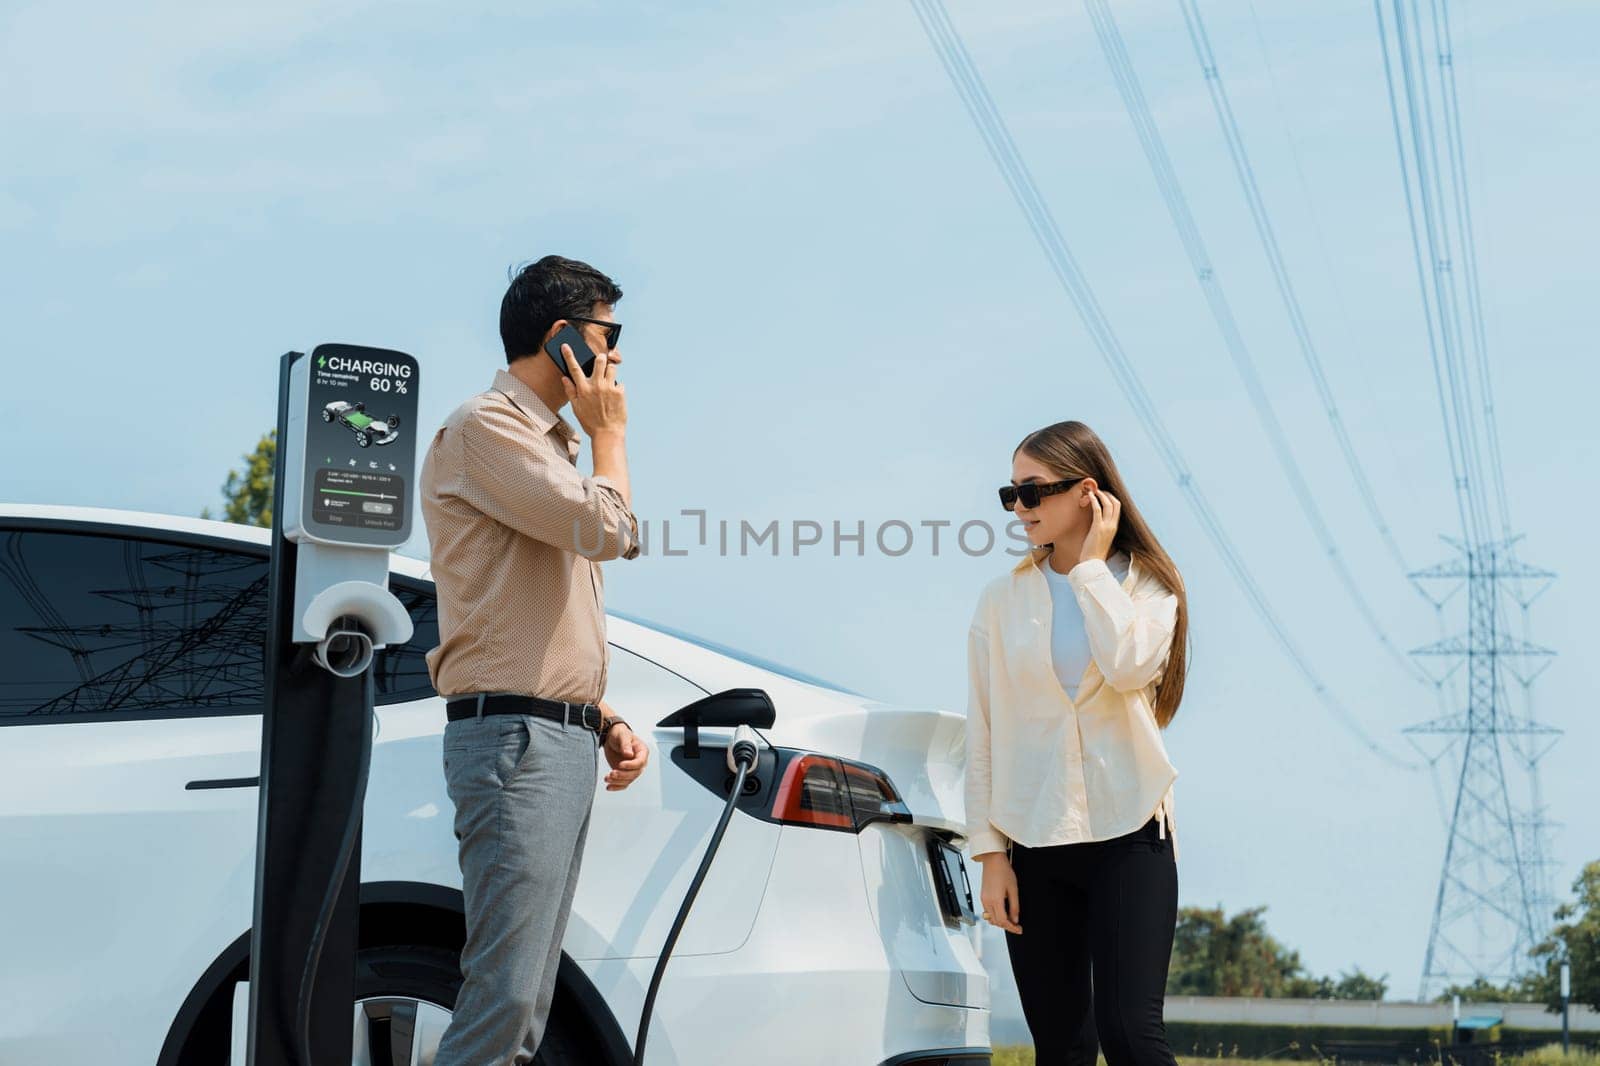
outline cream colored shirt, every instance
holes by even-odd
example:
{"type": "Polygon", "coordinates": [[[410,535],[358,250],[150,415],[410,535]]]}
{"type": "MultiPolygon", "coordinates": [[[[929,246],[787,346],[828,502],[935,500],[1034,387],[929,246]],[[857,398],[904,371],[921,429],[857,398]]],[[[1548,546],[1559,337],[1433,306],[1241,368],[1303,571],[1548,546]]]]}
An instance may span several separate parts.
{"type": "Polygon", "coordinates": [[[445,697],[480,692],[508,692],[574,702],[598,702],[605,690],[608,662],[600,560],[639,556],[638,522],[614,484],[603,476],[583,477],[575,466],[580,444],[577,432],[521,380],[504,370],[497,371],[491,388],[459,405],[432,438],[419,477],[421,507],[431,546],[431,567],[438,595],[440,645],[425,656],[436,692],[445,697]]]}
{"type": "Polygon", "coordinates": [[[1023,570],[998,577],[983,589],[971,622],[968,645],[969,688],[965,795],[968,845],[972,856],[1007,849],[1011,840],[1032,847],[1105,840],[1133,832],[1156,816],[1163,836],[1175,828],[1172,787],[1178,773],[1169,761],[1153,711],[1156,684],[1166,663],[1176,623],[1177,597],[1134,560],[1120,584],[1103,560],[1082,561],[1066,575],[1082,612],[1092,654],[1074,700],[1063,688],[1053,669],[1051,646],[1052,598],[1041,567],[1050,565],[1045,554],[1023,570]]]}

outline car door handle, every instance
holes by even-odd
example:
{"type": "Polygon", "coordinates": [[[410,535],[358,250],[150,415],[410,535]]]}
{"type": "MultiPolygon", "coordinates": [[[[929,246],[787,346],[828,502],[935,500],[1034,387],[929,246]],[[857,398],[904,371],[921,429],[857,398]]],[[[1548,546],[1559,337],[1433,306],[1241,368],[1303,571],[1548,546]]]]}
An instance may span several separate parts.
{"type": "Polygon", "coordinates": [[[259,787],[259,776],[252,777],[192,780],[185,785],[185,790],[200,790],[259,787]]]}

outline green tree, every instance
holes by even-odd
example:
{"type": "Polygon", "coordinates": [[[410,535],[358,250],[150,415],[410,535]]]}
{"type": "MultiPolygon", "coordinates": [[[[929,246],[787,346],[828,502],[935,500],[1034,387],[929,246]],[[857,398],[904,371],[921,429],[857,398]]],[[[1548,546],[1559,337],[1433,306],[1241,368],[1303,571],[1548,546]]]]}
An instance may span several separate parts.
{"type": "Polygon", "coordinates": [[[1298,953],[1287,948],[1269,934],[1262,916],[1267,908],[1259,905],[1227,918],[1222,908],[1181,908],[1178,920],[1167,988],[1168,994],[1346,999],[1381,999],[1387,990],[1387,976],[1371,977],[1358,968],[1337,978],[1315,977],[1305,971],[1298,953]]]}
{"type": "MultiPolygon", "coordinates": [[[[223,520],[234,523],[264,527],[271,527],[273,507],[273,475],[276,446],[275,429],[264,435],[251,453],[242,456],[244,463],[243,469],[230,471],[221,490],[224,498],[223,520]]],[[[200,517],[210,519],[215,517],[208,508],[203,508],[200,517]]]]}
{"type": "Polygon", "coordinates": [[[1319,999],[1335,999],[1335,982],[1329,977],[1314,978],[1308,975],[1295,975],[1287,980],[1280,995],[1290,998],[1319,999]]]}
{"type": "Polygon", "coordinates": [[[1571,1000],[1600,1010],[1600,861],[1588,863],[1573,884],[1574,900],[1558,907],[1554,914],[1556,924],[1548,938],[1530,950],[1536,969],[1517,980],[1500,985],[1479,977],[1468,983],[1449,987],[1436,998],[1447,1003],[1455,995],[1460,995],[1463,1002],[1543,1002],[1550,1011],[1560,1010],[1559,970],[1563,960],[1571,963],[1571,1000]]]}
{"type": "Polygon", "coordinates": [[[1587,864],[1573,884],[1574,900],[1558,907],[1554,915],[1556,923],[1549,937],[1530,952],[1540,968],[1522,982],[1528,999],[1545,1003],[1551,1011],[1560,1010],[1559,968],[1564,960],[1571,964],[1571,1000],[1600,1010],[1600,859],[1587,864]]]}
{"type": "Polygon", "coordinates": [[[1339,979],[1333,984],[1330,998],[1352,1000],[1378,1000],[1383,998],[1387,991],[1387,974],[1375,977],[1365,973],[1357,966],[1352,972],[1340,974],[1339,979]]]}
{"type": "Polygon", "coordinates": [[[1469,983],[1452,985],[1444,989],[1436,998],[1435,1002],[1450,1002],[1454,997],[1459,995],[1463,1003],[1498,1003],[1527,1001],[1529,997],[1522,987],[1514,981],[1500,986],[1479,975],[1469,983]]]}
{"type": "Polygon", "coordinates": [[[1220,996],[1282,996],[1288,994],[1291,982],[1302,970],[1298,954],[1285,948],[1267,932],[1262,916],[1267,908],[1259,905],[1227,918],[1222,908],[1182,907],[1178,919],[1167,990],[1169,994],[1220,996]]]}

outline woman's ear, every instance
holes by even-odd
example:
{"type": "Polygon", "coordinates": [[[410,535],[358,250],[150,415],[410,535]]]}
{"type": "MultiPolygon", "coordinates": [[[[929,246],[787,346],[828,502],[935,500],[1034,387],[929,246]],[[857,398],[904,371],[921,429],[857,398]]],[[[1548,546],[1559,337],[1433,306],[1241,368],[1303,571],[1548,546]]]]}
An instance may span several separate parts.
{"type": "Polygon", "coordinates": [[[1080,482],[1080,490],[1079,494],[1080,506],[1089,506],[1089,497],[1098,489],[1098,485],[1094,478],[1089,477],[1080,482]]]}

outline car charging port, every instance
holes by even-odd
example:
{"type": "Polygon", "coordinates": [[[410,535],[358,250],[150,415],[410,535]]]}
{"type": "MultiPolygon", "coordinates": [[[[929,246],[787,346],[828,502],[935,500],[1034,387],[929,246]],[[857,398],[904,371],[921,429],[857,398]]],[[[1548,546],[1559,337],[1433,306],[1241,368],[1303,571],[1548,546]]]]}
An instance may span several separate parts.
{"type": "MultiPolygon", "coordinates": [[[[745,778],[741,792],[745,796],[751,796],[760,793],[763,787],[763,783],[759,777],[753,774],[745,778]]],[[[730,794],[735,786],[737,775],[729,772],[724,779],[722,789],[724,795],[730,794]]]]}

